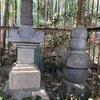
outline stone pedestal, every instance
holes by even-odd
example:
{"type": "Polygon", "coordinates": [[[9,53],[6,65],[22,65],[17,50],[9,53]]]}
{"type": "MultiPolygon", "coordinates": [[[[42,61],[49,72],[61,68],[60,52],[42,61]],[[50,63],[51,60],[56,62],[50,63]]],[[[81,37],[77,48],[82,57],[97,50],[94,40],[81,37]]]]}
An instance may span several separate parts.
{"type": "Polygon", "coordinates": [[[40,83],[41,77],[39,69],[35,68],[34,69],[35,65],[32,65],[33,67],[34,68],[30,67],[32,68],[27,68],[31,65],[29,65],[28,64],[26,69],[24,65],[24,68],[22,64],[21,65],[17,64],[15,65],[15,69],[14,67],[11,72],[9,74],[9,88],[12,89],[25,89],[25,88],[33,90],[31,89],[35,90],[33,89],[39,90],[41,88],[41,84],[40,83]],[[16,66],[19,66],[23,68],[17,68],[16,66]]]}
{"type": "Polygon", "coordinates": [[[15,32],[14,29],[10,29],[10,40],[8,40],[16,44],[17,50],[17,59],[16,63],[12,69],[12,70],[9,74],[9,88],[12,95],[15,99],[20,100],[21,100],[26,97],[30,97],[30,96],[34,99],[37,95],[41,96],[42,100],[49,100],[49,98],[42,83],[41,82],[41,74],[39,69],[36,63],[35,62],[34,57],[35,59],[35,50],[38,46],[40,42],[43,42],[43,33],[41,32],[39,32],[39,34],[35,32],[31,26],[22,25],[18,30],[18,31],[15,32]],[[41,39],[40,37],[41,35],[41,39]],[[36,38],[37,36],[37,40],[36,38]],[[16,33],[13,33],[14,32],[16,33]]]}
{"type": "Polygon", "coordinates": [[[86,47],[86,43],[87,33],[86,29],[82,28],[81,26],[77,26],[77,27],[72,29],[71,34],[70,33],[71,37],[70,44],[71,52],[67,53],[70,55],[66,58],[66,62],[63,64],[65,64],[65,68],[63,70],[64,76],[62,80],[62,89],[65,96],[68,94],[72,94],[79,95],[83,94],[87,99],[89,95],[89,86],[86,82],[86,81],[88,77],[88,68],[91,67],[92,67],[93,62],[91,60],[84,51],[86,47]]]}
{"type": "Polygon", "coordinates": [[[82,94],[83,95],[87,98],[90,96],[91,91],[89,91],[90,89],[89,88],[89,84],[85,82],[79,82],[81,83],[67,81],[67,80],[63,78],[62,81],[62,85],[63,83],[62,87],[63,93],[65,96],[66,98],[66,94],[80,95],[82,94]]]}

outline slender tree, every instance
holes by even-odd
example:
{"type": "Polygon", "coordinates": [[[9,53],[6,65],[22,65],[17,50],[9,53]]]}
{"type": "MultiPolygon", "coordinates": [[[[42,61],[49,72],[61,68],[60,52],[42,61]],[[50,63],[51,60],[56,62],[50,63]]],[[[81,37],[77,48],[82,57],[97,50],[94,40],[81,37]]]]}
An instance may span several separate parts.
{"type": "MultiPolygon", "coordinates": [[[[5,0],[5,10],[4,17],[3,26],[8,26],[9,18],[9,0],[5,0]]],[[[4,31],[3,34],[3,52],[5,52],[6,42],[6,31],[4,31]]]]}

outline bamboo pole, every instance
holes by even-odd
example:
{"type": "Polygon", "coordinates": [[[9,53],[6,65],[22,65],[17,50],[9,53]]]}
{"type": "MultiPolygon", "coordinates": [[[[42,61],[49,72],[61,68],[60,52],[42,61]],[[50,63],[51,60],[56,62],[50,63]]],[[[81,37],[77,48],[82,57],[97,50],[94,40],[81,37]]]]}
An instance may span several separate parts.
{"type": "MultiPolygon", "coordinates": [[[[9,0],[5,0],[5,8],[4,19],[3,24],[4,26],[8,26],[9,14],[8,7],[9,9],[9,0]]],[[[6,31],[4,31],[3,36],[3,53],[5,53],[6,43],[6,31]]]]}

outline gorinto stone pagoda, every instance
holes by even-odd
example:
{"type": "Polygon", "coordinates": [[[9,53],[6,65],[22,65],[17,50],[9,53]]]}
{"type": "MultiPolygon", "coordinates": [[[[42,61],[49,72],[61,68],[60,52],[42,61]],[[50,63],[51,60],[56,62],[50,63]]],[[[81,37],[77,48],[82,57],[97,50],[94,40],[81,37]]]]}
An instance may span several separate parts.
{"type": "Polygon", "coordinates": [[[68,52],[67,56],[68,55],[65,64],[64,62],[65,66],[63,69],[64,76],[62,80],[62,89],[65,96],[67,95],[65,94],[72,94],[74,93],[75,95],[79,94],[77,95],[82,94],[86,96],[84,97],[88,97],[89,93],[89,86],[86,81],[88,77],[88,68],[92,67],[93,63],[86,53],[84,52],[86,48],[87,31],[86,29],[81,27],[82,26],[78,26],[74,28],[73,28],[70,35],[71,35],[70,46],[71,50],[72,51],[68,52]]]}

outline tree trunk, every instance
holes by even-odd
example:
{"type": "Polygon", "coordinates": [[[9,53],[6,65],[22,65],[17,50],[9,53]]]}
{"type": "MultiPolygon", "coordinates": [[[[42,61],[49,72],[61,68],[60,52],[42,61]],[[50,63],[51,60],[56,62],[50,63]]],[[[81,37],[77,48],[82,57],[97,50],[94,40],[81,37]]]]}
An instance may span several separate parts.
{"type": "MultiPolygon", "coordinates": [[[[5,10],[4,17],[3,26],[8,26],[9,16],[9,10],[8,12],[9,8],[8,10],[9,6],[9,0],[5,0],[5,10]]],[[[3,54],[5,52],[6,44],[6,31],[4,31],[3,34],[3,54]]]]}

